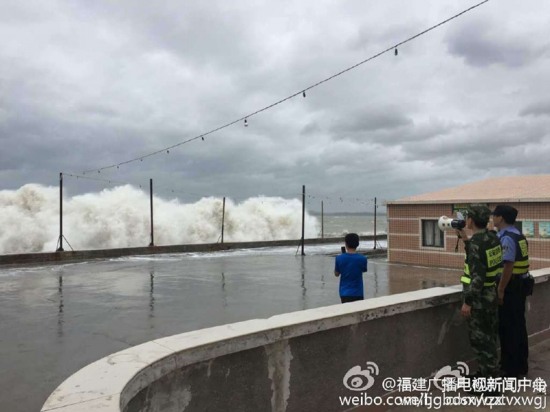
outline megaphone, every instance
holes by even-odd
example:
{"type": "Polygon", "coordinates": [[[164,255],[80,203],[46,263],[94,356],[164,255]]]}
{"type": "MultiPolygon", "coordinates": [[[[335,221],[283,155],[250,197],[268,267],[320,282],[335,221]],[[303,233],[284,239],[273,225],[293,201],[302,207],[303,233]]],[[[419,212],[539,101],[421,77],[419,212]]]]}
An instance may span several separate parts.
{"type": "Polygon", "coordinates": [[[453,219],[446,216],[441,216],[438,221],[438,226],[442,231],[454,229],[458,229],[459,230],[464,228],[466,224],[465,220],[463,219],[453,219]]]}

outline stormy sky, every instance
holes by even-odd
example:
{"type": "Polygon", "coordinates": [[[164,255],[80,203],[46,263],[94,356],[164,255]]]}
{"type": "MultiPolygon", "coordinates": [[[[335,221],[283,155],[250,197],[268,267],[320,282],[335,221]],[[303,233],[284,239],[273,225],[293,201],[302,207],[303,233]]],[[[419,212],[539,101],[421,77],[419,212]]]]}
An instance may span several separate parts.
{"type": "Polygon", "coordinates": [[[226,196],[239,200],[260,195],[297,197],[306,184],[309,209],[318,209],[323,199],[326,211],[359,211],[369,207],[369,199],[391,200],[495,176],[549,173],[550,145],[550,23],[550,1],[493,0],[427,34],[373,60],[285,102],[237,124],[169,150],[162,150],[234,121],[317,83],[474,5],[478,1],[422,0],[277,1],[223,0],[177,2],[161,0],[84,1],[0,0],[0,190],[14,190],[30,182],[57,187],[59,172],[65,172],[65,190],[71,194],[99,191],[120,182],[146,186],[153,177],[157,195],[194,201],[203,196],[226,196]],[[123,163],[158,150],[162,153],[129,163],[123,163]],[[123,164],[97,173],[96,169],[123,164]]]}

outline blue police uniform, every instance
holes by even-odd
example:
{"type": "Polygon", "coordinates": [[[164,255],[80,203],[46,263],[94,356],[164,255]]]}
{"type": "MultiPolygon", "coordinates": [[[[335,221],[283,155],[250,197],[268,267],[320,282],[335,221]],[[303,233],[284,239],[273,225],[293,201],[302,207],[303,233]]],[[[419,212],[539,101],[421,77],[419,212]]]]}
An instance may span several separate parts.
{"type": "Polygon", "coordinates": [[[525,311],[526,299],[523,289],[522,277],[528,273],[529,265],[527,246],[527,242],[525,238],[517,228],[510,226],[500,230],[498,234],[503,250],[503,262],[514,262],[513,273],[511,278],[505,289],[503,304],[499,306],[499,334],[501,349],[501,367],[503,375],[516,377],[521,375],[525,375],[528,371],[528,337],[526,328],[525,311]]]}

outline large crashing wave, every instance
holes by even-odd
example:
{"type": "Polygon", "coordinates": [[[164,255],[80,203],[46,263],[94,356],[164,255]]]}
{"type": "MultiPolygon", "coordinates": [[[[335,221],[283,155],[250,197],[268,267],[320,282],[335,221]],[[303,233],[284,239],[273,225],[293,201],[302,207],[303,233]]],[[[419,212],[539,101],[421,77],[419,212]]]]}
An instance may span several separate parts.
{"type": "MultiPolygon", "coordinates": [[[[146,246],[150,243],[150,195],[129,185],[63,199],[63,235],[75,250],[146,246]]],[[[55,251],[59,234],[59,188],[28,184],[15,191],[5,190],[0,192],[0,254],[55,251]]],[[[250,241],[296,239],[301,238],[301,202],[296,199],[285,199],[277,197],[254,197],[239,203],[226,199],[224,234],[224,241],[250,241]]],[[[203,243],[214,243],[220,240],[222,220],[222,199],[210,197],[191,204],[185,204],[176,199],[170,200],[154,197],[154,236],[156,245],[203,243]]],[[[305,222],[306,238],[316,237],[320,231],[317,219],[306,213],[305,222]]]]}

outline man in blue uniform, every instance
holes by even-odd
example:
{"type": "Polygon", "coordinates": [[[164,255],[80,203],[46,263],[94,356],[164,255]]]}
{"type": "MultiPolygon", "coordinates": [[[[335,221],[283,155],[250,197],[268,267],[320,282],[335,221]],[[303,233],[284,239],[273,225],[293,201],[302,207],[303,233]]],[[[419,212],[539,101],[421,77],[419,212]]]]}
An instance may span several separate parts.
{"type": "Polygon", "coordinates": [[[526,298],[523,289],[523,277],[528,275],[529,268],[528,247],[526,238],[514,225],[518,212],[514,207],[507,205],[498,205],[492,213],[494,226],[498,229],[498,236],[502,245],[504,265],[502,275],[498,283],[499,315],[499,333],[501,349],[501,368],[503,376],[512,377],[518,377],[528,373],[528,338],[526,329],[525,310],[526,298]]]}
{"type": "Polygon", "coordinates": [[[335,260],[335,276],[340,276],[340,281],[339,292],[342,303],[351,302],[364,299],[364,295],[362,274],[367,271],[367,257],[356,253],[356,250],[359,245],[359,236],[355,233],[350,233],[345,236],[345,245],[346,253],[337,256],[335,260]]]}

